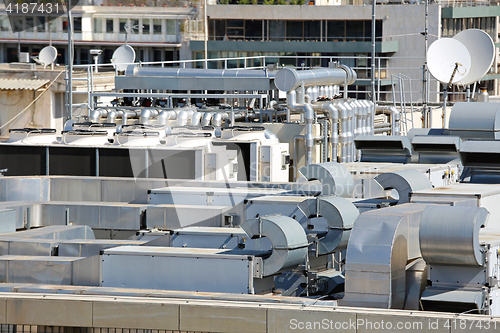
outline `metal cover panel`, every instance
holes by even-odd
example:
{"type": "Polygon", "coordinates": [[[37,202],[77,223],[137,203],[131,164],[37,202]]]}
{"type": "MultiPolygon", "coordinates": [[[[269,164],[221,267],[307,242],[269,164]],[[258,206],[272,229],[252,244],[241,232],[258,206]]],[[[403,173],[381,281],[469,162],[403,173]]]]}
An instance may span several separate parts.
{"type": "Polygon", "coordinates": [[[95,239],[91,240],[81,239],[77,239],[73,240],[63,241],[59,243],[59,249],[58,253],[60,256],[79,257],[88,257],[92,256],[99,255],[102,250],[110,248],[119,246],[130,245],[139,246],[147,243],[147,241],[133,240],[117,240],[95,239]]]}
{"type": "Polygon", "coordinates": [[[0,90],[37,90],[50,82],[50,80],[36,79],[0,79],[0,90]]]}
{"type": "Polygon", "coordinates": [[[4,233],[8,233],[15,232],[16,230],[16,220],[17,222],[16,214],[16,210],[14,209],[0,209],[0,234],[4,233]]]}
{"type": "MultiPolygon", "coordinates": [[[[250,292],[248,282],[252,280],[253,274],[249,268],[249,256],[218,255],[213,251],[207,251],[207,249],[194,249],[206,255],[201,256],[196,254],[180,253],[176,256],[156,255],[164,251],[155,252],[151,251],[142,253],[121,251],[120,255],[106,253],[102,258],[102,287],[135,288],[144,288],[170,290],[235,293],[246,294],[250,292]]],[[[117,250],[105,250],[105,252],[112,252],[117,250]]]]}
{"type": "Polygon", "coordinates": [[[146,219],[147,228],[149,229],[172,230],[192,226],[220,227],[224,225],[224,213],[229,208],[220,206],[170,205],[152,205],[147,208],[146,219]]]}
{"type": "Polygon", "coordinates": [[[56,250],[58,247],[60,240],[48,239],[22,238],[13,238],[9,243],[9,250],[8,254],[13,255],[43,256],[52,256],[56,255],[56,250]]]}
{"type": "Polygon", "coordinates": [[[4,234],[1,236],[12,237],[36,238],[47,239],[95,239],[93,232],[91,228],[87,226],[68,226],[48,226],[40,228],[27,230],[8,234],[4,234]]]}

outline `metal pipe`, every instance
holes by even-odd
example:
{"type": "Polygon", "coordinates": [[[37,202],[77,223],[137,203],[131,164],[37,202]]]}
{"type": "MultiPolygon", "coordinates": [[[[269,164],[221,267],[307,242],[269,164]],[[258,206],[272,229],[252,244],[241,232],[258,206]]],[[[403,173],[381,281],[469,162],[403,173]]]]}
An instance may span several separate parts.
{"type": "Polygon", "coordinates": [[[283,68],[276,73],[275,80],[275,85],[279,90],[288,92],[297,88],[302,85],[306,87],[329,84],[339,85],[350,84],[354,83],[357,77],[356,73],[350,68],[346,66],[341,66],[338,68],[324,68],[318,69],[297,71],[297,70],[289,68],[283,68]]]}
{"type": "Polygon", "coordinates": [[[189,119],[192,115],[194,112],[191,110],[181,110],[177,116],[177,126],[183,126],[187,125],[189,119]]]}
{"type": "Polygon", "coordinates": [[[211,120],[213,115],[213,112],[205,112],[202,118],[201,123],[202,126],[206,126],[210,125],[211,120]]]}
{"type": "Polygon", "coordinates": [[[354,143],[353,145],[354,139],[354,108],[352,104],[352,102],[346,102],[344,104],[347,110],[348,117],[347,124],[348,131],[347,134],[348,134],[347,141],[348,162],[352,162],[354,159],[354,143]]]}
{"type": "Polygon", "coordinates": [[[143,124],[150,124],[150,120],[153,116],[154,117],[158,116],[159,113],[158,110],[150,108],[145,108],[141,110],[140,119],[140,123],[143,124]]]}
{"type": "Polygon", "coordinates": [[[195,126],[199,126],[201,121],[203,114],[204,113],[200,112],[197,111],[193,113],[191,120],[191,125],[195,126]]]}
{"type": "Polygon", "coordinates": [[[293,90],[287,93],[287,107],[293,111],[298,110],[302,110],[304,115],[306,127],[305,128],[306,133],[305,136],[306,161],[306,165],[312,164],[312,154],[313,146],[314,142],[312,132],[312,124],[314,120],[314,111],[311,105],[307,103],[300,105],[296,103],[296,92],[293,90]]]}
{"type": "Polygon", "coordinates": [[[123,110],[122,119],[122,125],[127,125],[128,118],[131,117],[138,117],[140,113],[138,111],[130,110],[123,110]]]}
{"type": "Polygon", "coordinates": [[[398,109],[396,107],[392,106],[377,106],[376,109],[377,112],[380,112],[385,114],[389,114],[390,118],[391,130],[391,134],[397,136],[401,135],[400,117],[400,113],[398,109]]]}
{"type": "Polygon", "coordinates": [[[331,134],[330,139],[332,146],[332,162],[337,162],[338,154],[338,147],[339,139],[338,132],[339,110],[338,108],[331,103],[328,103],[326,107],[327,107],[328,115],[331,120],[332,126],[331,134]]]}
{"type": "Polygon", "coordinates": [[[344,163],[348,161],[348,139],[349,135],[348,133],[349,129],[348,124],[348,111],[344,103],[338,103],[337,107],[339,111],[340,126],[339,131],[340,155],[340,162],[344,163]]]}
{"type": "Polygon", "coordinates": [[[108,114],[108,111],[105,109],[95,109],[90,112],[89,119],[91,122],[98,123],[100,118],[103,116],[108,114]]]}
{"type": "Polygon", "coordinates": [[[221,127],[222,125],[222,121],[223,119],[227,119],[227,113],[223,112],[216,112],[212,119],[212,125],[215,127],[221,127]]]}
{"type": "Polygon", "coordinates": [[[121,116],[123,115],[123,111],[119,110],[112,110],[108,112],[107,117],[107,122],[110,123],[115,123],[116,118],[117,116],[121,116]]]}
{"type": "Polygon", "coordinates": [[[160,112],[157,118],[158,124],[165,125],[167,125],[169,119],[177,119],[177,112],[173,110],[164,110],[160,112]]]}

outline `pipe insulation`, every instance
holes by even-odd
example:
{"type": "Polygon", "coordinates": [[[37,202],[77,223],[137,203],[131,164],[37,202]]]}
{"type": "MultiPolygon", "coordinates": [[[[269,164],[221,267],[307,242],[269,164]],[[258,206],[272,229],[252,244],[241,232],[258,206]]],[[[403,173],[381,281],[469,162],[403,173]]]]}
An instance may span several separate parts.
{"type": "Polygon", "coordinates": [[[322,195],[337,195],[337,196],[350,198],[352,196],[354,188],[354,181],[352,176],[348,169],[342,164],[334,162],[325,162],[327,163],[313,164],[304,166],[299,169],[300,174],[308,180],[319,180],[322,185],[322,195]]]}
{"type": "Polygon", "coordinates": [[[141,110],[140,119],[140,123],[143,124],[150,124],[150,120],[153,116],[154,117],[158,116],[159,113],[158,110],[150,108],[145,108],[141,110]]]}
{"type": "Polygon", "coordinates": [[[202,126],[206,126],[210,125],[212,118],[212,116],[215,114],[212,112],[205,112],[202,118],[201,123],[202,126]]]}
{"type": "Polygon", "coordinates": [[[98,123],[100,118],[103,116],[105,116],[108,114],[108,110],[104,109],[96,109],[90,111],[89,120],[91,122],[98,123]]]}
{"type": "Polygon", "coordinates": [[[479,232],[481,228],[486,226],[488,221],[489,213],[485,208],[479,207],[470,207],[435,205],[430,205],[423,211],[419,233],[419,238],[420,248],[424,261],[428,264],[453,265],[478,266],[484,266],[485,260],[479,240],[479,232]]]}
{"type": "Polygon", "coordinates": [[[241,228],[253,239],[264,237],[268,237],[272,245],[272,252],[270,256],[263,260],[263,267],[262,271],[264,276],[270,276],[284,269],[294,268],[303,262],[307,255],[308,247],[308,243],[305,231],[300,224],[291,217],[281,216],[262,216],[262,217],[251,219],[246,221],[241,224],[241,228]]]}
{"type": "Polygon", "coordinates": [[[326,68],[298,71],[291,68],[285,68],[281,69],[276,73],[275,80],[275,85],[279,90],[288,92],[296,89],[303,84],[306,87],[322,85],[340,85],[351,84],[355,82],[357,78],[356,72],[347,66],[342,66],[339,68],[326,68]]]}

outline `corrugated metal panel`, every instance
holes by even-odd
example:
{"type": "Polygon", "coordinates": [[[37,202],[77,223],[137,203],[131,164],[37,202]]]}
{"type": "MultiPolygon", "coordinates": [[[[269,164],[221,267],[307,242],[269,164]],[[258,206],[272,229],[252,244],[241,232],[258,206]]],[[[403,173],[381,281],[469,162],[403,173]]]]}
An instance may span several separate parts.
{"type": "Polygon", "coordinates": [[[31,80],[23,79],[0,79],[0,90],[36,90],[50,82],[49,80],[41,80],[35,79],[31,80]]]}

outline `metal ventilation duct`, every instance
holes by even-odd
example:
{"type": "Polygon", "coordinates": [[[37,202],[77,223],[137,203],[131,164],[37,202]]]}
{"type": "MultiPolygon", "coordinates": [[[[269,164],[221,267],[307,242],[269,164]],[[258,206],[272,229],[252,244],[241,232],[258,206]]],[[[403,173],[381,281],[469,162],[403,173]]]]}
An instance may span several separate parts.
{"type": "Polygon", "coordinates": [[[453,107],[449,119],[449,127],[450,135],[460,136],[462,139],[467,138],[485,138],[498,140],[500,137],[500,103],[456,103],[453,107]]]}
{"type": "Polygon", "coordinates": [[[489,213],[485,208],[477,207],[454,207],[438,205],[426,207],[422,215],[419,236],[420,247],[423,259],[429,264],[480,266],[484,265],[484,256],[479,241],[479,230],[487,224],[489,213]]]}
{"type": "Polygon", "coordinates": [[[406,204],[367,212],[360,215],[356,220],[350,236],[346,257],[345,275],[346,279],[345,288],[345,297],[340,301],[340,305],[360,307],[368,307],[402,309],[405,303],[406,293],[406,267],[408,261],[420,257],[417,234],[422,212],[426,206],[421,204],[406,204]]]}
{"type": "Polygon", "coordinates": [[[303,262],[307,255],[307,251],[308,243],[305,231],[299,223],[292,218],[283,216],[266,216],[248,220],[242,223],[241,227],[248,235],[252,239],[257,238],[268,237],[272,244],[272,253],[268,258],[263,260],[263,276],[273,275],[283,269],[290,268],[294,268],[303,262]]]}
{"type": "Polygon", "coordinates": [[[401,163],[409,163],[412,155],[412,147],[410,142],[407,137],[401,136],[362,135],[358,135],[354,140],[354,143],[357,150],[361,150],[361,162],[378,162],[401,163]]]}
{"type": "Polygon", "coordinates": [[[425,136],[417,136],[413,137],[412,142],[413,151],[418,153],[419,163],[436,164],[444,164],[460,157],[458,153],[461,141],[459,137],[453,136],[439,136],[427,135],[425,136]]]}
{"type": "Polygon", "coordinates": [[[302,84],[306,87],[324,85],[340,85],[351,84],[355,82],[357,78],[356,72],[347,66],[342,66],[339,68],[326,68],[298,71],[291,68],[283,68],[276,73],[275,80],[275,84],[278,89],[286,92],[297,89],[302,84]]]}
{"type": "Polygon", "coordinates": [[[229,69],[204,69],[182,68],[175,68],[141,67],[133,65],[129,65],[124,76],[115,76],[115,85],[116,89],[137,89],[137,87],[144,89],[173,90],[271,90],[271,81],[273,73],[261,70],[229,69]]]}
{"type": "Polygon", "coordinates": [[[329,162],[325,163],[322,163],[305,166],[299,169],[299,172],[308,180],[319,180],[322,185],[322,195],[335,195],[343,197],[351,197],[354,189],[354,181],[352,176],[348,169],[342,164],[334,162],[329,162]]]}
{"type": "Polygon", "coordinates": [[[395,189],[399,195],[399,199],[398,204],[407,203],[410,201],[409,197],[411,193],[415,191],[429,189],[433,187],[429,179],[422,173],[416,170],[410,169],[384,173],[377,176],[375,179],[385,190],[395,189]]]}
{"type": "Polygon", "coordinates": [[[344,250],[347,246],[347,242],[349,238],[350,232],[355,221],[359,214],[359,212],[352,202],[344,198],[338,197],[331,197],[327,198],[321,198],[319,202],[319,212],[328,222],[328,231],[326,235],[318,241],[318,255],[328,254],[336,250],[344,250]]]}
{"type": "Polygon", "coordinates": [[[462,143],[459,153],[464,167],[468,167],[481,169],[500,170],[500,141],[490,141],[470,140],[462,143]]]}

